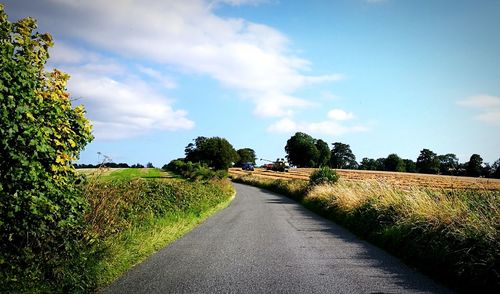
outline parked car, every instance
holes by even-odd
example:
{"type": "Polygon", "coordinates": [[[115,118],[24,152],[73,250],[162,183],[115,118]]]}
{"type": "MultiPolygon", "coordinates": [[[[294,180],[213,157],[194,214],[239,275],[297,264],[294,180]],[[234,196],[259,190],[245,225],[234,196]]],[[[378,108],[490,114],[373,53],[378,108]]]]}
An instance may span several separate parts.
{"type": "Polygon", "coordinates": [[[244,163],[242,166],[242,170],[254,171],[254,165],[251,163],[244,163]]]}

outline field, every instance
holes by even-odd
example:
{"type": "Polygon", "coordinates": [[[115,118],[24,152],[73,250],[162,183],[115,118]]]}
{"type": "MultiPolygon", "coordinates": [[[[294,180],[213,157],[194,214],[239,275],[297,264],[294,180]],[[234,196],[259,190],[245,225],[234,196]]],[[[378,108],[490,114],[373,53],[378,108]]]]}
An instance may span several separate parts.
{"type": "MultiPolygon", "coordinates": [[[[470,189],[493,190],[500,190],[500,179],[494,179],[433,175],[410,173],[375,171],[353,170],[336,170],[342,180],[348,182],[360,182],[368,180],[390,185],[401,188],[412,187],[439,188],[444,189],[470,189]]],[[[246,174],[250,174],[264,178],[275,179],[291,179],[308,180],[310,174],[315,170],[312,168],[293,168],[288,172],[276,172],[270,171],[260,168],[256,168],[254,172],[244,171],[238,168],[231,168],[229,172],[234,176],[242,176],[246,174]]]]}
{"type": "Polygon", "coordinates": [[[135,178],[167,178],[169,177],[168,173],[156,168],[85,168],[83,169],[77,169],[78,173],[84,174],[92,178],[97,178],[101,180],[129,180],[135,178]]]}

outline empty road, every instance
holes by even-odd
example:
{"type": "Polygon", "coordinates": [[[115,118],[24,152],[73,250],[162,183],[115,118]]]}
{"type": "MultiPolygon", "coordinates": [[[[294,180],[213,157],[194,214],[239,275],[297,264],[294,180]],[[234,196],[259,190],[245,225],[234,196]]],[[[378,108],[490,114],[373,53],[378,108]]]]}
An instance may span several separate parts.
{"type": "Polygon", "coordinates": [[[344,229],[325,219],[314,214],[288,198],[253,187],[236,184],[237,196],[229,207],[209,219],[185,236],[133,268],[113,284],[101,291],[105,293],[447,293],[446,289],[404,265],[397,259],[368,243],[360,240],[344,229]]]}

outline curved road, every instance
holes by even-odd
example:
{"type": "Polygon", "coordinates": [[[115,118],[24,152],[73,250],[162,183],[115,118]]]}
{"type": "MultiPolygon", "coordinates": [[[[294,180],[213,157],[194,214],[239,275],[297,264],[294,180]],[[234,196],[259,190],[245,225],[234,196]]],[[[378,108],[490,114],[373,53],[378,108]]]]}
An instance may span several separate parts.
{"type": "Polygon", "coordinates": [[[253,187],[236,184],[237,196],[229,207],[209,219],[185,236],[155,254],[129,271],[113,284],[103,290],[104,293],[445,293],[449,291],[404,265],[397,259],[368,243],[360,240],[342,228],[309,211],[288,198],[253,187]]]}

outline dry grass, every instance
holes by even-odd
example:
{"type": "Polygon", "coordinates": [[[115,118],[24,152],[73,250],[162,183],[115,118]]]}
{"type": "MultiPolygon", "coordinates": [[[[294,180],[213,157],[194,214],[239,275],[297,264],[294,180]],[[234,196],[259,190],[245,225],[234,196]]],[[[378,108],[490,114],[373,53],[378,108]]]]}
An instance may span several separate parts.
{"type": "Polygon", "coordinates": [[[307,182],[303,179],[295,179],[284,173],[275,173],[260,171],[251,174],[232,170],[231,173],[235,181],[251,184],[290,196],[300,201],[308,207],[345,226],[362,237],[371,240],[432,275],[463,289],[487,290],[500,288],[500,190],[472,189],[446,189],[433,186],[429,187],[408,183],[404,185],[400,182],[396,185],[390,182],[372,179],[356,180],[341,178],[337,183],[307,187],[307,182]]]}

